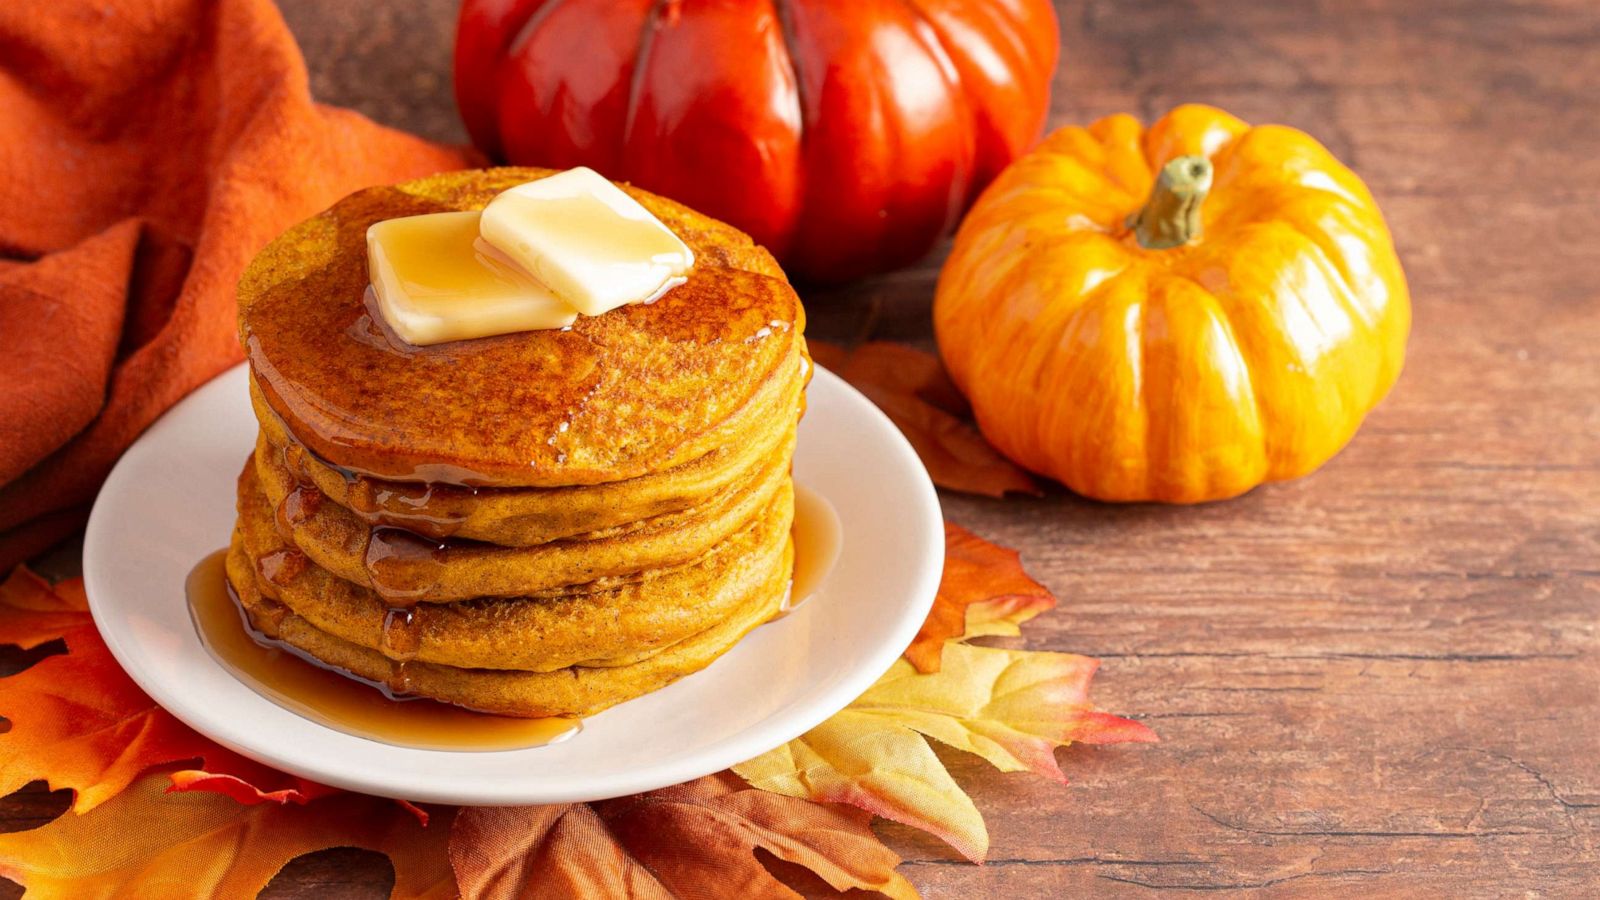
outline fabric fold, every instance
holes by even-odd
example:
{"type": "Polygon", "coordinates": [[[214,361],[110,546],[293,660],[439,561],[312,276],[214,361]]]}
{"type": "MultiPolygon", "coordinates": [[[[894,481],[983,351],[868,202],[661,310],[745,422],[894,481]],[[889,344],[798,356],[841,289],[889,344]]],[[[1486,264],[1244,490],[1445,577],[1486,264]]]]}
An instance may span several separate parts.
{"type": "Polygon", "coordinates": [[[280,231],[355,190],[477,163],[472,151],[441,146],[375,124],[356,113],[313,103],[303,61],[284,22],[268,0],[62,0],[54,3],[0,5],[0,562],[34,551],[79,518],[121,451],[166,408],[238,359],[233,286],[251,257],[280,231]]]}

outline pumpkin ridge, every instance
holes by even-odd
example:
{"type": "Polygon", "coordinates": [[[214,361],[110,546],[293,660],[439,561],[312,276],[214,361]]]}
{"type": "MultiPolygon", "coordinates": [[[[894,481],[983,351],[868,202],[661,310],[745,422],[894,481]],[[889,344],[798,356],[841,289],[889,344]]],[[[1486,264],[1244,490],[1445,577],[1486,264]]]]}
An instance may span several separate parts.
{"type": "MultiPolygon", "coordinates": [[[[1280,211],[1307,201],[1312,196],[1324,197],[1338,204],[1355,221],[1367,218],[1376,207],[1376,202],[1360,183],[1358,177],[1309,134],[1287,126],[1263,125],[1254,127],[1218,149],[1213,158],[1216,174],[1213,193],[1229,197],[1225,204],[1230,211],[1249,210],[1231,225],[1235,229],[1257,222],[1276,221],[1280,211]],[[1241,181],[1240,171],[1261,168],[1261,163],[1254,155],[1258,144],[1274,142],[1287,143],[1297,155],[1252,179],[1241,181]],[[1312,173],[1321,177],[1307,179],[1312,173]]],[[[1389,238],[1387,231],[1379,237],[1389,238]]]]}
{"type": "Polygon", "coordinates": [[[977,116],[971,104],[971,99],[948,46],[936,24],[914,0],[901,0],[902,4],[911,14],[913,19],[921,28],[912,30],[918,44],[940,72],[951,97],[964,108],[967,126],[964,131],[968,138],[970,153],[970,166],[952,176],[944,223],[939,230],[943,235],[959,222],[959,218],[967,203],[978,165],[977,116]],[[926,38],[923,31],[933,36],[931,44],[926,38]]]}
{"type": "Polygon", "coordinates": [[[1261,364],[1249,347],[1241,343],[1238,336],[1240,329],[1234,319],[1234,309],[1238,306],[1260,302],[1231,291],[1227,293],[1233,302],[1225,302],[1223,297],[1188,273],[1172,273],[1194,282],[1211,297],[1219,312],[1219,319],[1227,326],[1229,337],[1242,364],[1251,387],[1250,395],[1256,409],[1256,418],[1260,425],[1260,441],[1262,457],[1266,462],[1266,482],[1283,480],[1274,450],[1273,435],[1281,426],[1278,417],[1270,413],[1262,392],[1255,387],[1262,379],[1261,364]]]}
{"type": "Polygon", "coordinates": [[[1215,128],[1230,133],[1230,137],[1213,147],[1196,147],[1191,152],[1205,157],[1215,165],[1219,157],[1257,129],[1217,107],[1201,103],[1187,103],[1174,108],[1148,127],[1142,127],[1139,136],[1139,150],[1152,174],[1158,172],[1167,160],[1158,158],[1154,139],[1176,129],[1182,130],[1191,124],[1181,120],[1203,118],[1209,129],[1215,128]],[[1238,125],[1242,130],[1232,130],[1238,125]]]}
{"type": "MultiPolygon", "coordinates": [[[[962,80],[957,70],[945,39],[937,25],[926,13],[919,3],[914,0],[901,0],[901,4],[910,12],[914,20],[928,32],[932,34],[939,53],[936,57],[932,52],[933,48],[928,46],[928,42],[919,38],[918,42],[936,62],[948,85],[959,89],[962,85],[962,80]]],[[[960,93],[965,100],[965,91],[958,90],[953,93],[960,93]]]]}
{"type": "Polygon", "coordinates": [[[648,59],[659,32],[656,26],[663,8],[674,0],[654,0],[641,25],[639,38],[634,52],[621,134],[621,155],[622,176],[630,180],[632,176],[627,150],[633,144],[632,136],[648,59]]]}
{"type": "Polygon", "coordinates": [[[1138,300],[1137,341],[1129,343],[1129,347],[1137,346],[1138,357],[1130,360],[1130,370],[1133,374],[1137,389],[1135,404],[1143,409],[1143,436],[1138,455],[1142,479],[1140,493],[1151,496],[1157,463],[1166,464],[1165,451],[1159,461],[1152,456],[1156,426],[1149,399],[1150,381],[1148,369],[1149,349],[1146,343],[1149,339],[1148,319],[1153,298],[1148,286],[1156,279],[1153,275],[1147,274],[1144,295],[1138,300]]]}
{"type": "Polygon", "coordinates": [[[1255,141],[1279,141],[1294,149],[1297,154],[1293,161],[1298,165],[1285,168],[1297,174],[1295,179],[1282,182],[1280,188],[1320,192],[1333,195],[1353,208],[1376,208],[1375,199],[1354,173],[1313,136],[1290,126],[1271,124],[1264,124],[1251,129],[1250,135],[1260,135],[1255,141]],[[1321,176],[1308,181],[1306,175],[1321,176]]]}
{"type": "MultiPolygon", "coordinates": [[[[516,29],[510,41],[506,43],[499,58],[499,66],[503,66],[511,57],[519,53],[544,21],[560,7],[565,4],[566,0],[549,0],[532,12],[516,29]]],[[[496,121],[498,131],[498,115],[496,121]]]]}
{"type": "MultiPolygon", "coordinates": [[[[1262,399],[1262,392],[1256,388],[1260,377],[1258,364],[1239,339],[1239,330],[1236,326],[1229,305],[1222,302],[1217,293],[1189,272],[1175,269],[1164,273],[1169,277],[1189,282],[1205,297],[1207,302],[1214,311],[1213,318],[1224,328],[1228,344],[1243,368],[1243,379],[1255,412],[1255,419],[1259,428],[1259,435],[1256,444],[1269,480],[1280,480],[1272,477],[1273,471],[1270,437],[1273,421],[1268,415],[1262,399]]],[[[1214,484],[1207,484],[1208,494],[1214,484]]]]}
{"type": "MultiPolygon", "coordinates": [[[[994,81],[988,67],[953,35],[947,20],[930,12],[930,0],[905,0],[930,27],[955,70],[954,82],[968,107],[973,152],[970,185],[962,201],[962,209],[974,203],[984,186],[1002,172],[1009,163],[1025,155],[1030,146],[1038,146],[1049,112],[1044,109],[1018,143],[1016,129],[1007,127],[1010,109],[1005,103],[994,103],[980,86],[994,81]]],[[[968,26],[981,17],[990,39],[985,43],[1006,71],[1025,73],[1015,80],[1036,86],[1039,79],[1043,80],[1042,90],[1046,107],[1060,54],[1059,42],[1052,42],[1048,53],[1041,55],[1029,40],[1023,22],[1029,15],[1024,3],[992,4],[987,19],[968,11],[965,15],[944,10],[950,20],[965,20],[968,26]]],[[[1041,7],[1051,14],[1051,31],[1059,29],[1059,19],[1048,2],[1041,7]]]]}
{"type": "MultiPolygon", "coordinates": [[[[1085,190],[1072,179],[1054,179],[1048,189],[1074,201],[1074,206],[1085,207],[1103,206],[1115,210],[1118,224],[1123,216],[1122,207],[1130,202],[1138,206],[1144,199],[1103,169],[1098,169],[1092,163],[1076,153],[1050,153],[1064,165],[1070,165],[1072,173],[1095,183],[1098,190],[1085,190]],[[1113,192],[1117,195],[1108,200],[1102,196],[1107,192],[1113,192]]],[[[1014,190],[1018,193],[1037,192],[1040,188],[1018,183],[1014,190]]],[[[997,180],[996,185],[1003,183],[997,180]]]]}
{"type": "MultiPolygon", "coordinates": [[[[1289,226],[1301,235],[1327,262],[1338,275],[1348,293],[1350,302],[1344,304],[1367,328],[1370,333],[1377,333],[1387,307],[1383,310],[1357,302],[1366,295],[1361,285],[1357,283],[1347,263],[1349,258],[1343,252],[1330,252],[1330,245],[1337,247],[1323,230],[1317,229],[1315,233],[1302,222],[1296,220],[1289,226]]],[[[1360,210],[1336,194],[1340,198],[1335,201],[1343,218],[1351,222],[1360,218],[1360,210]]],[[[1363,228],[1374,240],[1365,242],[1365,246],[1382,246],[1382,242],[1391,240],[1386,228],[1373,229],[1370,225],[1363,228]]],[[[1393,297],[1385,297],[1386,302],[1393,297]]]]}
{"type": "MultiPolygon", "coordinates": [[[[1079,319],[1085,311],[1093,308],[1104,301],[1104,295],[1110,292],[1116,281],[1133,271],[1138,262],[1130,260],[1127,265],[1113,273],[1099,279],[1091,289],[1076,298],[1077,302],[1062,316],[1059,330],[1056,336],[1057,341],[1068,332],[1077,329],[1080,325],[1079,319]]],[[[1033,391],[1043,391],[1047,387],[1041,380],[1046,376],[1042,367],[1034,372],[1033,391]]],[[[1075,239],[1096,236],[1096,232],[1083,229],[1071,233],[1075,239]]],[[[1062,303],[1062,298],[1056,298],[1051,305],[1062,303]]]]}
{"type": "MultiPolygon", "coordinates": [[[[1269,416],[1258,392],[1257,402],[1262,408],[1263,435],[1268,459],[1267,481],[1282,481],[1305,474],[1304,451],[1288,456],[1280,439],[1277,443],[1272,436],[1284,429],[1278,414],[1269,416]]],[[[1319,249],[1303,231],[1277,217],[1251,222],[1248,227],[1264,230],[1273,236],[1269,243],[1284,244],[1286,233],[1306,242],[1303,247],[1319,249]]],[[[1293,353],[1293,364],[1309,375],[1326,366],[1330,356],[1324,352],[1315,357],[1308,357],[1301,341],[1286,337],[1282,342],[1282,347],[1293,353]]],[[[1307,319],[1314,324],[1322,347],[1336,347],[1345,345],[1354,335],[1339,338],[1328,331],[1312,312],[1316,303],[1306,302],[1304,293],[1296,291],[1294,295],[1306,312],[1307,319]]],[[[1351,418],[1350,411],[1357,408],[1345,391],[1342,382],[1348,380],[1341,374],[1347,365],[1343,359],[1333,357],[1341,372],[1338,378],[1323,372],[1321,377],[1341,382],[1336,391],[1339,403],[1339,414],[1334,419],[1347,422],[1351,418]]],[[[1347,426],[1335,442],[1336,448],[1342,448],[1354,434],[1359,421],[1357,416],[1356,421],[1347,426]]],[[[1259,369],[1256,360],[1241,347],[1241,355],[1255,380],[1259,369]]],[[[1230,293],[1239,305],[1262,303],[1243,294],[1230,293]]],[[[1350,318],[1343,301],[1337,301],[1344,315],[1350,318]]],[[[1326,292],[1336,295],[1338,285],[1326,292]]],[[[1318,271],[1323,278],[1328,277],[1328,271],[1318,271]]],[[[1306,257],[1316,260],[1320,259],[1307,252],[1306,257]]]]}
{"type": "Polygon", "coordinates": [[[1101,118],[1085,128],[1078,127],[1100,151],[1100,159],[1090,159],[1077,148],[1064,148],[1070,151],[1056,154],[1069,157],[1085,170],[1128,197],[1133,208],[1122,210],[1123,215],[1133,211],[1144,202],[1155,179],[1154,173],[1159,167],[1152,165],[1146,146],[1147,129],[1134,117],[1125,113],[1115,113],[1101,118]],[[1113,165],[1120,155],[1136,148],[1139,165],[1113,165]],[[1140,184],[1130,183],[1125,176],[1132,174],[1135,169],[1144,174],[1140,184]],[[1136,147],[1130,148],[1126,142],[1131,138],[1136,147]]]}
{"type": "MultiPolygon", "coordinates": [[[[1144,346],[1146,303],[1140,300],[1124,306],[1119,319],[1127,326],[1131,306],[1138,306],[1137,317],[1123,336],[1119,350],[1127,362],[1127,370],[1135,388],[1126,411],[1115,409],[1101,413],[1111,418],[1110,426],[1118,425],[1125,415],[1132,414],[1144,421],[1144,438],[1135,456],[1142,461],[1141,480],[1148,484],[1149,416],[1145,393],[1148,380],[1145,376],[1144,346]]],[[[1068,336],[1075,336],[1088,327],[1100,328],[1101,323],[1091,319],[1091,312],[1104,319],[1115,312],[1107,307],[1123,301],[1117,290],[1125,279],[1141,280],[1140,294],[1146,292],[1153,273],[1150,266],[1135,257],[1130,257],[1130,262],[1113,277],[1104,278],[1066,315],[1056,333],[1055,345],[1060,346],[1068,336]]],[[[1074,445],[1068,445],[1068,459],[1053,464],[1047,449],[1053,442],[1049,431],[1060,422],[1056,417],[1043,416],[1036,422],[1033,444],[1037,451],[1030,467],[1051,475],[1084,496],[1097,496],[1079,472],[1087,457],[1074,445]]],[[[1036,368],[1035,391],[1045,391],[1049,388],[1039,378],[1049,371],[1048,363],[1042,361],[1036,368]]],[[[1080,354],[1071,361],[1068,371],[1075,374],[1091,354],[1080,354]]]]}
{"type": "MultiPolygon", "coordinates": [[[[1366,293],[1354,282],[1347,267],[1338,262],[1329,253],[1322,239],[1299,223],[1287,225],[1305,241],[1308,255],[1314,255],[1321,267],[1327,269],[1326,277],[1337,281],[1339,290],[1331,291],[1340,307],[1344,310],[1349,321],[1362,327],[1365,332],[1364,339],[1374,344],[1381,344],[1382,320],[1390,310],[1389,303],[1393,297],[1386,297],[1384,310],[1371,309],[1359,301],[1366,293]]],[[[1364,396],[1344,398],[1347,410],[1362,407],[1370,409],[1387,395],[1398,379],[1399,366],[1392,362],[1384,347],[1377,354],[1381,366],[1372,375],[1370,390],[1364,396]]],[[[1352,439],[1357,429],[1353,427],[1339,443],[1340,450],[1352,439]]]]}
{"type": "Polygon", "coordinates": [[[770,7],[779,25],[779,32],[794,83],[801,116],[801,126],[799,132],[801,166],[803,172],[804,149],[812,123],[805,82],[802,76],[800,55],[796,52],[796,43],[791,5],[792,0],[769,0],[770,7]]]}
{"type": "Polygon", "coordinates": [[[1321,266],[1327,269],[1329,278],[1340,290],[1335,292],[1337,301],[1352,322],[1358,323],[1371,335],[1378,325],[1376,312],[1357,302],[1363,293],[1353,279],[1348,266],[1338,257],[1330,253],[1325,243],[1326,235],[1314,234],[1300,222],[1286,223],[1305,243],[1304,252],[1316,259],[1321,266]]]}

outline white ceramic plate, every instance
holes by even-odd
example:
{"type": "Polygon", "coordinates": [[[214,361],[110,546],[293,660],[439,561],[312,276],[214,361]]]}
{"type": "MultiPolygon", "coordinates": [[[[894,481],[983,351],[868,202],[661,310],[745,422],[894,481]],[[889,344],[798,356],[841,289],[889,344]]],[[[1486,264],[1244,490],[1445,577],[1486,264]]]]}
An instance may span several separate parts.
{"type": "Polygon", "coordinates": [[[758,629],[706,670],[587,719],[581,732],[561,743],[521,750],[486,752],[424,750],[379,743],[326,727],[279,706],[236,679],[210,656],[190,623],[184,581],[198,560],[226,545],[234,521],[234,479],[255,441],[256,427],[247,399],[245,369],[241,365],[211,381],[171,410],[134,444],[111,473],[90,516],[84,550],[84,577],[94,621],[120,663],[143,689],[185,723],[229,748],[285,771],[341,788],[426,802],[490,805],[578,802],[624,795],[687,781],[754,757],[811,729],[865,691],[909,644],[930,608],[942,567],[943,535],[938,499],[922,465],[900,433],[869,401],[831,373],[819,368],[811,384],[794,464],[796,480],[830,500],[842,523],[842,551],[820,591],[791,615],[758,629]]]}

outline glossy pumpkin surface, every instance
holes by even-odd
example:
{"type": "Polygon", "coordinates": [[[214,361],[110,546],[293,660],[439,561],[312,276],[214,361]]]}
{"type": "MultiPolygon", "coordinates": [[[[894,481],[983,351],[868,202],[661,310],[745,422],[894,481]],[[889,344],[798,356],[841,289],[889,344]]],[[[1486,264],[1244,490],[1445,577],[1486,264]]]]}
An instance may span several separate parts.
{"type": "Polygon", "coordinates": [[[455,54],[456,100],[475,143],[491,155],[515,163],[561,168],[582,165],[677,200],[749,232],[799,276],[835,281],[908,263],[924,254],[951,226],[984,185],[1039,138],[1058,52],[1057,25],[1050,0],[466,0],[461,10],[455,54]]]}
{"type": "Polygon", "coordinates": [[[1086,127],[1064,127],[998,177],[964,220],[938,285],[934,314],[940,350],[954,380],[970,399],[981,430],[1008,457],[1089,497],[1117,501],[1195,502],[1236,496],[1263,482],[1299,477],[1317,468],[1348,442],[1369,410],[1388,392],[1401,369],[1410,321],[1408,290],[1387,227],[1367,187],[1305,132],[1282,126],[1251,126],[1215,108],[1185,105],[1146,129],[1130,116],[1114,115],[1086,127]],[[1149,248],[1130,223],[1158,198],[1157,175],[1184,156],[1210,177],[1210,189],[1198,207],[1198,233],[1176,246],[1149,248]]]}

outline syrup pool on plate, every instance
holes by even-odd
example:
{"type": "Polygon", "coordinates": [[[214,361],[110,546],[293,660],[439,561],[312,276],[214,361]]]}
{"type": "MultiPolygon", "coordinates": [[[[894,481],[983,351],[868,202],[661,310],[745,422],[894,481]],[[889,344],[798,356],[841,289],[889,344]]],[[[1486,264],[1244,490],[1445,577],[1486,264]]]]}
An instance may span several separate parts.
{"type": "MultiPolygon", "coordinates": [[[[192,620],[207,651],[236,678],[277,704],[336,730],[388,744],[426,749],[490,751],[536,747],[566,739],[581,729],[581,720],[565,717],[527,719],[487,714],[422,698],[395,697],[383,687],[309,660],[293,648],[253,630],[226,580],[224,551],[217,551],[200,562],[188,576],[187,597],[192,620]]],[[[822,590],[843,546],[838,514],[824,497],[797,484],[794,527],[795,566],[789,594],[778,616],[782,617],[822,590]]],[[[393,657],[414,654],[409,610],[399,608],[386,617],[383,637],[393,657]]]]}
{"type": "Polygon", "coordinates": [[[787,615],[803,603],[820,593],[825,586],[827,577],[835,565],[842,547],[842,530],[838,515],[831,503],[819,493],[799,484],[795,484],[795,510],[792,538],[794,545],[794,570],[789,593],[778,616],[787,615]]]}
{"type": "Polygon", "coordinates": [[[188,577],[187,594],[192,619],[203,643],[214,658],[242,682],[283,707],[334,729],[385,743],[425,749],[495,751],[540,746],[570,737],[582,727],[578,719],[561,717],[531,719],[491,715],[421,698],[391,698],[375,685],[309,661],[285,645],[251,630],[227,583],[224,562],[227,551],[218,551],[201,562],[188,577]]]}

